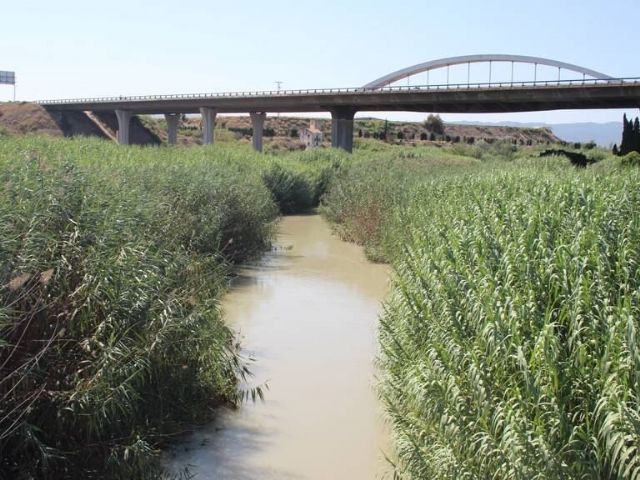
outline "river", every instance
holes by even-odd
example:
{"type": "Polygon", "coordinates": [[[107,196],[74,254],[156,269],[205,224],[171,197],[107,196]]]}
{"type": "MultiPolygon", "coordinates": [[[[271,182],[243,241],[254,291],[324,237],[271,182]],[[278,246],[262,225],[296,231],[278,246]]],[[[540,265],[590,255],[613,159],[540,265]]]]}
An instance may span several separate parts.
{"type": "Polygon", "coordinates": [[[264,402],[245,403],[237,410],[224,410],[216,421],[200,429],[167,453],[172,469],[188,468],[198,479],[331,480],[335,479],[366,480],[387,478],[389,468],[383,456],[388,452],[387,435],[374,389],[377,317],[387,290],[389,267],[368,263],[360,247],[339,240],[320,216],[286,216],[281,220],[275,248],[259,262],[242,268],[222,303],[227,322],[239,333],[244,355],[256,359],[249,365],[253,375],[242,388],[268,383],[264,402]]]}

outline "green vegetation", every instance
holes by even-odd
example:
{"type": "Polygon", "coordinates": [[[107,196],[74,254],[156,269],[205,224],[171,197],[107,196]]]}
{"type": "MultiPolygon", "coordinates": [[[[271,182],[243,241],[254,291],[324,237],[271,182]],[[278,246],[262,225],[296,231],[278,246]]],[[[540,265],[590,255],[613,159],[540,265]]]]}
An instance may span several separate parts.
{"type": "Polygon", "coordinates": [[[620,158],[620,164],[624,166],[640,166],[640,152],[634,151],[625,155],[620,158]]]}
{"type": "Polygon", "coordinates": [[[586,169],[575,169],[563,157],[529,158],[520,153],[510,160],[497,154],[475,164],[439,164],[431,159],[389,160],[385,176],[358,163],[345,167],[326,195],[324,210],[345,236],[365,244],[369,253],[392,262],[396,271],[393,292],[381,320],[382,372],[380,391],[392,424],[399,457],[396,472],[401,479],[452,478],[548,479],[579,478],[640,479],[640,344],[638,338],[640,275],[640,173],[608,158],[586,169]]]}
{"type": "Polygon", "coordinates": [[[158,478],[157,446],[168,436],[188,425],[208,419],[214,407],[223,403],[235,404],[248,394],[261,395],[261,391],[238,392],[235,380],[248,373],[230,331],[222,321],[217,301],[225,288],[229,265],[257,256],[269,246],[279,206],[288,212],[310,207],[319,199],[328,172],[341,156],[334,153],[301,155],[295,161],[255,155],[247,149],[122,148],[105,141],[51,139],[28,137],[0,141],[0,478],[158,478]]]}
{"type": "Polygon", "coordinates": [[[25,137],[0,140],[0,478],[156,478],[162,474],[156,451],[169,436],[211,417],[216,407],[261,395],[262,391],[240,392],[236,381],[249,372],[218,309],[231,265],[261,254],[269,246],[278,214],[306,211],[318,205],[343,238],[363,244],[370,259],[390,262],[395,270],[394,288],[381,322],[381,394],[393,426],[398,455],[397,475],[406,479],[443,478],[557,479],[572,478],[640,479],[640,346],[637,335],[640,299],[640,174],[636,152],[617,159],[597,148],[586,149],[587,168],[575,169],[564,155],[540,158],[541,148],[518,149],[510,142],[461,142],[450,146],[402,147],[359,137],[352,157],[328,149],[274,156],[253,154],[248,146],[219,145],[213,148],[124,148],[101,141],[25,137]]]}
{"type": "Polygon", "coordinates": [[[424,128],[428,131],[436,134],[443,135],[444,133],[444,123],[439,115],[429,114],[427,118],[423,124],[424,128]]]}
{"type": "Polygon", "coordinates": [[[623,117],[623,128],[622,139],[619,150],[616,144],[613,146],[613,153],[615,154],[624,156],[631,152],[640,152],[640,120],[637,116],[634,121],[627,119],[626,114],[623,117]]]}
{"type": "Polygon", "coordinates": [[[359,147],[350,162],[336,173],[324,198],[322,211],[343,239],[363,245],[369,258],[376,261],[384,261],[387,255],[383,246],[385,236],[390,230],[386,227],[395,209],[406,201],[407,196],[414,185],[426,180],[455,172],[472,172],[482,164],[475,158],[458,154],[452,150],[442,150],[438,148],[408,148],[392,147],[380,142],[359,141],[359,147]]]}

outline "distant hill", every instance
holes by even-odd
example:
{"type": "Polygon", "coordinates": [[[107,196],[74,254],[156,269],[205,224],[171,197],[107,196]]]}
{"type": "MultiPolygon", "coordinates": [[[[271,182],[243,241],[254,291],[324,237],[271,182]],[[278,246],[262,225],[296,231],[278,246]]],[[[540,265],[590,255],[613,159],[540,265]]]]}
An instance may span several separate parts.
{"type": "Polygon", "coordinates": [[[545,127],[550,128],[555,135],[561,139],[568,142],[586,142],[593,141],[599,145],[604,147],[608,147],[612,144],[620,143],[622,131],[622,122],[616,122],[598,123],[590,122],[557,124],[537,123],[513,122],[470,122],[462,121],[456,123],[460,124],[498,126],[505,126],[522,128],[545,127]]]}

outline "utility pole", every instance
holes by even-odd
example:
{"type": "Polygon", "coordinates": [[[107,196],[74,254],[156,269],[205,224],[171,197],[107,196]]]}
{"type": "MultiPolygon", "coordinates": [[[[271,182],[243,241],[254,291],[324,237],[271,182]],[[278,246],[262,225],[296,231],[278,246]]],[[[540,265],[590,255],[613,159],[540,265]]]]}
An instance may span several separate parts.
{"type": "MultiPolygon", "coordinates": [[[[276,83],[277,87],[277,91],[279,95],[280,93],[282,84],[285,82],[281,81],[275,81],[274,83],[276,83]]],[[[279,111],[276,116],[277,116],[278,119],[280,115],[279,111]]]]}

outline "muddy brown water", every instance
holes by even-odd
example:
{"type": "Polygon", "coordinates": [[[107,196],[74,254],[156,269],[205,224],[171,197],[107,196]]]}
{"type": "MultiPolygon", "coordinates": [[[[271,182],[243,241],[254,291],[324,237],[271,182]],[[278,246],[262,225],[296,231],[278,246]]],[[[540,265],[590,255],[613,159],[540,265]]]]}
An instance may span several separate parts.
{"type": "Polygon", "coordinates": [[[255,359],[250,368],[253,374],[243,388],[269,383],[264,402],[243,404],[238,410],[224,410],[217,420],[194,433],[167,453],[168,463],[176,471],[188,466],[197,479],[329,480],[334,479],[366,480],[389,478],[389,468],[384,456],[389,452],[388,437],[374,389],[377,317],[388,287],[389,267],[368,263],[361,248],[337,239],[321,216],[287,216],[281,221],[275,249],[255,265],[243,268],[222,303],[227,321],[240,335],[244,354],[255,359]]]}

